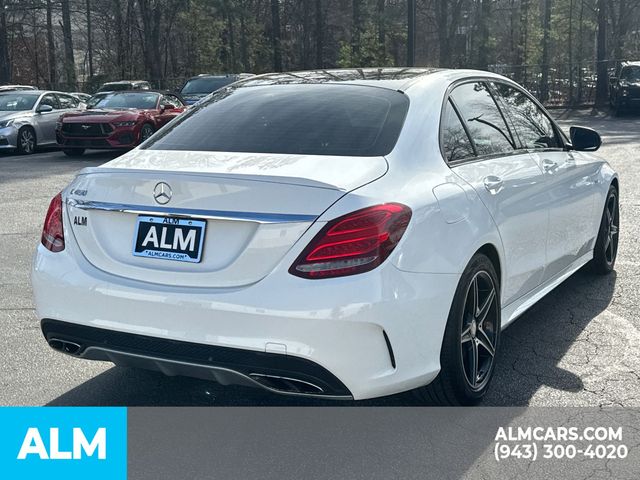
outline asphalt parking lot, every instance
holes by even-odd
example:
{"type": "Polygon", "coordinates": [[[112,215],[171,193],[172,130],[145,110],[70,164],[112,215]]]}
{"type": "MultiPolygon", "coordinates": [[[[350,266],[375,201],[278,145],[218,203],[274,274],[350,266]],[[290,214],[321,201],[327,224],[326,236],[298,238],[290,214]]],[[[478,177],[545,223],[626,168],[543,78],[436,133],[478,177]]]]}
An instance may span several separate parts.
{"type": "MultiPolygon", "coordinates": [[[[581,270],[528,312],[504,332],[501,355],[493,385],[484,405],[517,406],[640,406],[640,253],[640,115],[613,119],[605,113],[583,110],[571,112],[554,111],[563,126],[577,124],[594,127],[603,135],[604,144],[599,153],[619,171],[621,182],[621,233],[616,272],[605,279],[581,270]]],[[[181,377],[170,378],[158,373],[121,368],[108,364],[74,359],[51,350],[45,343],[33,308],[29,278],[32,253],[39,240],[42,223],[50,199],[69,182],[77,171],[86,166],[96,166],[116,157],[116,153],[94,152],[73,160],[55,149],[26,157],[0,153],[0,323],[0,405],[317,405],[325,402],[274,395],[241,387],[222,387],[213,383],[181,377]]],[[[353,403],[371,405],[399,405],[416,404],[412,396],[405,394],[374,401],[353,403]]]]}

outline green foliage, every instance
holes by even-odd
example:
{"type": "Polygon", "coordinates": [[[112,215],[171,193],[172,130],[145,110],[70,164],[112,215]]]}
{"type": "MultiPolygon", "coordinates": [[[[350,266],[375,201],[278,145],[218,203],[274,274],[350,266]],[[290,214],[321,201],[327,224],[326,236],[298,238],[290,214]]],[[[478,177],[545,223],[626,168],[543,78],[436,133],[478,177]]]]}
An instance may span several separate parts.
{"type": "Polygon", "coordinates": [[[351,44],[344,41],[340,42],[340,49],[337,63],[340,68],[361,67],[390,66],[394,66],[393,58],[389,55],[384,46],[379,43],[377,33],[372,27],[362,33],[359,51],[357,55],[353,55],[351,44]]]}

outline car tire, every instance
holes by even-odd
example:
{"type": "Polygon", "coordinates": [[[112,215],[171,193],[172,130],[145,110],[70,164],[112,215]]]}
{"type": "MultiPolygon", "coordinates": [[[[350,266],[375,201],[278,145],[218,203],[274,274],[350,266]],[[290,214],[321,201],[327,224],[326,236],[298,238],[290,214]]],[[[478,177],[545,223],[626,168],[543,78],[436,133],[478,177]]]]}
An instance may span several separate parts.
{"type": "Polygon", "coordinates": [[[82,148],[77,148],[69,149],[71,148],[66,148],[62,150],[64,154],[71,157],[78,157],[83,155],[86,149],[82,148]]]}
{"type": "Polygon", "coordinates": [[[141,143],[148,139],[155,131],[152,125],[151,125],[147,123],[143,125],[141,130],[140,133],[140,142],[138,143],[141,143]]]}
{"type": "Polygon", "coordinates": [[[472,258],[462,275],[456,290],[446,325],[440,357],[441,371],[431,384],[413,391],[422,403],[442,405],[473,405],[478,403],[486,393],[493,375],[500,338],[501,318],[499,281],[494,265],[486,255],[478,253],[472,258]],[[478,311],[478,306],[485,307],[478,311]]]}
{"type": "Polygon", "coordinates": [[[37,146],[37,140],[35,130],[29,126],[25,126],[19,129],[17,140],[17,153],[21,155],[29,155],[34,153],[37,146]]]}
{"type": "Polygon", "coordinates": [[[614,269],[618,248],[619,226],[619,204],[618,191],[615,185],[611,185],[608,191],[598,233],[594,249],[594,256],[590,263],[591,270],[595,273],[601,275],[606,275],[611,273],[614,269]]]}

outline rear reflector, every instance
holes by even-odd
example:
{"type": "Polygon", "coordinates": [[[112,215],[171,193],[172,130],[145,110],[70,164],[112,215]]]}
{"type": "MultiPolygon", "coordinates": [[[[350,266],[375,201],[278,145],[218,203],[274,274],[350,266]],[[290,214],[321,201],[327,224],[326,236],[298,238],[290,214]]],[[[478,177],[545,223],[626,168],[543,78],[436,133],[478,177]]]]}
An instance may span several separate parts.
{"type": "Polygon", "coordinates": [[[45,248],[53,252],[59,252],[65,249],[65,245],[63,228],[62,209],[62,197],[60,193],[52,199],[46,215],[42,234],[41,241],[45,248]]]}
{"type": "Polygon", "coordinates": [[[411,217],[411,209],[403,204],[389,203],[366,208],[338,218],[328,223],[314,238],[290,268],[289,273],[300,277],[314,279],[327,278],[351,275],[368,271],[378,266],[389,256],[404,234],[411,217]]]}

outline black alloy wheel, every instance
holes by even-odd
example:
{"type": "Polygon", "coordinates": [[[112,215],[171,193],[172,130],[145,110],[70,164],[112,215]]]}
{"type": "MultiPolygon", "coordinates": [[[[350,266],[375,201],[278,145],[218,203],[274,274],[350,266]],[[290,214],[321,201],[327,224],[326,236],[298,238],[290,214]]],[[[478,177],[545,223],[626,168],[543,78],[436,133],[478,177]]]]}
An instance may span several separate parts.
{"type": "Polygon", "coordinates": [[[619,212],[619,200],[618,191],[615,185],[611,185],[608,192],[602,216],[599,230],[594,250],[594,256],[591,265],[593,271],[598,274],[605,275],[613,271],[618,251],[620,221],[619,212]]]}
{"type": "Polygon", "coordinates": [[[468,288],[466,296],[462,332],[460,337],[462,361],[465,377],[470,388],[475,391],[479,391],[488,383],[495,359],[497,338],[497,317],[496,313],[497,305],[496,287],[488,271],[480,270],[474,276],[468,288]]]}
{"type": "Polygon", "coordinates": [[[496,267],[490,259],[482,253],[476,253],[461,276],[453,300],[444,334],[440,358],[440,372],[433,382],[413,391],[419,400],[429,404],[446,405],[472,405],[478,403],[487,392],[494,372],[500,342],[501,320],[500,285],[496,267]]]}

